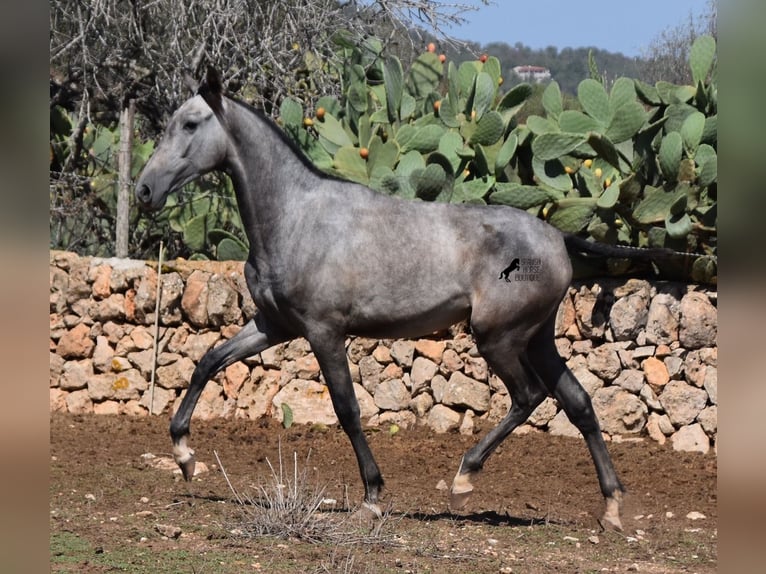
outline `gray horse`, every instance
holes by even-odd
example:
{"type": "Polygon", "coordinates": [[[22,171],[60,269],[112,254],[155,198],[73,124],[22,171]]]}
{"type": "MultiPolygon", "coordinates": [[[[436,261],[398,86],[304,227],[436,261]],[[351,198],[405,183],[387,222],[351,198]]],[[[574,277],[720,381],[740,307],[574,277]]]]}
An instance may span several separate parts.
{"type": "Polygon", "coordinates": [[[211,69],[195,95],[175,112],[159,145],[136,184],[136,197],[143,209],[161,209],[168,194],[211,170],[221,170],[231,177],[250,249],[244,272],[257,312],[236,336],[206,353],[194,370],[188,390],[170,425],[174,456],[187,480],[194,474],[194,452],[187,444],[192,412],[207,381],[226,366],[296,337],[306,337],[321,367],[336,414],[353,447],[365,490],[364,503],[375,512],[384,481],[364,435],[344,346],[347,334],[379,338],[420,337],[467,319],[479,351],[506,386],[513,403],[508,413],[493,430],[465,453],[451,487],[451,508],[463,508],[474,488],[471,481],[493,451],[549,394],[556,398],[585,439],[593,459],[606,505],[602,526],[621,530],[619,511],[623,488],[617,477],[589,397],[557,352],[554,342],[554,316],[573,275],[568,250],[604,255],[635,256],[637,251],[592,243],[566,234],[523,211],[509,207],[464,205],[404,201],[380,194],[358,184],[331,177],[317,170],[282,132],[260,112],[239,101],[224,96],[219,76],[211,69]]]}

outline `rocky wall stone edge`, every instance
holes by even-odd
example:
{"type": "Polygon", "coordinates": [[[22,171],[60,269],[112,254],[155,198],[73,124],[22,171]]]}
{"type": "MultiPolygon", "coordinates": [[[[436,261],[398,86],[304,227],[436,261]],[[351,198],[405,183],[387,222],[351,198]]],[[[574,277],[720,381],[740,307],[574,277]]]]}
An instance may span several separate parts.
{"type": "MultiPolygon", "coordinates": [[[[242,263],[172,261],[162,266],[156,361],[153,384],[157,263],[133,260],[89,258],[66,252],[50,252],[50,410],[74,413],[119,414],[138,416],[168,414],[177,408],[195,365],[207,350],[234,336],[255,311],[242,275],[242,263]]],[[[567,364],[589,393],[607,439],[617,441],[650,439],[664,444],[668,439],[677,450],[706,452],[717,443],[717,292],[712,289],[678,283],[607,279],[573,284],[557,311],[556,344],[567,364]]],[[[363,420],[368,425],[427,426],[436,432],[474,433],[477,420],[499,421],[511,406],[507,390],[486,364],[463,325],[416,340],[379,340],[357,337],[347,338],[347,355],[363,420]]],[[[194,418],[239,417],[253,419],[270,416],[281,421],[288,404],[295,424],[337,424],[318,364],[306,340],[298,339],[229,366],[208,383],[194,413],[194,418]]],[[[557,435],[580,436],[553,398],[547,398],[515,433],[546,432],[557,435]]]]}

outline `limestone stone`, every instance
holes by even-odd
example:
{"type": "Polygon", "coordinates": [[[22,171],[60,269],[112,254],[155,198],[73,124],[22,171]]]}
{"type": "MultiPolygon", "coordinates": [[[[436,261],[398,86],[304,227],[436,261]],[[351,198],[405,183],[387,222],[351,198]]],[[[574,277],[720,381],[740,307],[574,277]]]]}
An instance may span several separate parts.
{"type": "Polygon", "coordinates": [[[652,410],[660,412],[664,412],[662,405],[657,396],[655,392],[649,384],[644,384],[640,390],[639,395],[643,402],[652,410]]]}
{"type": "Polygon", "coordinates": [[[155,386],[153,395],[151,389],[145,390],[139,401],[128,401],[124,408],[126,412],[130,411],[134,415],[139,415],[146,414],[150,409],[150,403],[152,403],[151,414],[156,415],[162,414],[166,409],[171,408],[176,398],[176,392],[171,389],[166,389],[159,386],[155,386]],[[146,410],[140,410],[141,407],[146,410]]]}
{"type": "Polygon", "coordinates": [[[646,325],[648,315],[649,293],[648,283],[640,286],[636,291],[616,301],[612,307],[610,314],[610,324],[612,332],[616,341],[635,340],[646,325]]]}
{"type": "Polygon", "coordinates": [[[337,423],[337,418],[334,412],[329,393],[326,386],[316,381],[307,381],[296,379],[291,381],[280,390],[274,397],[272,401],[273,407],[273,416],[281,422],[283,418],[282,404],[287,404],[292,411],[294,424],[305,424],[316,423],[328,425],[333,425],[337,423]]]}
{"type": "Polygon", "coordinates": [[[415,342],[415,350],[418,354],[431,360],[437,364],[441,362],[441,358],[446,346],[446,342],[427,339],[421,339],[415,342]]]}
{"type": "Polygon", "coordinates": [[[191,376],[195,367],[195,363],[189,357],[184,357],[170,365],[158,367],[156,371],[156,384],[167,389],[177,389],[186,388],[190,382],[191,376]]]}
{"type": "Polygon", "coordinates": [[[488,366],[486,360],[481,357],[472,357],[467,354],[464,358],[464,373],[471,378],[481,382],[486,382],[488,378],[488,366]]]}
{"type": "Polygon", "coordinates": [[[642,369],[647,382],[656,391],[663,388],[670,381],[670,377],[668,373],[667,368],[663,362],[655,357],[649,357],[642,362],[642,369]]]}
{"type": "Polygon", "coordinates": [[[240,391],[245,382],[250,376],[250,370],[243,362],[237,362],[228,366],[224,371],[224,378],[223,389],[226,397],[229,398],[237,399],[240,391]]]}
{"type": "Polygon", "coordinates": [[[587,369],[602,380],[612,381],[621,373],[621,365],[619,357],[617,353],[612,346],[606,344],[595,348],[587,357],[587,369]]]}
{"type": "Polygon", "coordinates": [[[673,425],[679,427],[692,423],[707,403],[707,394],[704,390],[693,387],[681,381],[672,381],[665,386],[659,397],[661,403],[673,425]]]}
{"type": "Polygon", "coordinates": [[[654,344],[669,344],[679,339],[678,335],[680,315],[680,305],[678,300],[670,294],[664,293],[660,293],[653,298],[649,306],[646,327],[646,337],[648,342],[654,344]]]}
{"type": "Polygon", "coordinates": [[[412,394],[415,395],[421,390],[427,387],[439,370],[439,366],[428,358],[422,357],[418,357],[414,359],[410,373],[410,377],[412,389],[412,394]]]}
{"type": "Polygon", "coordinates": [[[383,370],[381,374],[381,380],[394,379],[402,379],[405,384],[408,388],[411,388],[411,382],[409,376],[405,382],[404,377],[405,374],[402,368],[398,365],[392,362],[388,362],[383,370]]]}
{"type": "Polygon", "coordinates": [[[163,273],[161,278],[160,299],[160,323],[165,326],[174,325],[181,325],[183,318],[181,307],[181,302],[185,286],[182,277],[176,272],[163,273]]]}
{"type": "Polygon", "coordinates": [[[626,390],[636,394],[640,392],[645,383],[644,374],[642,371],[634,369],[627,369],[622,371],[614,381],[614,384],[623,388],[626,390]]]}
{"type": "Polygon", "coordinates": [[[350,343],[348,344],[347,353],[349,359],[353,362],[358,364],[362,358],[369,356],[378,344],[378,340],[364,337],[357,337],[351,339],[350,343]]]}
{"type": "Polygon", "coordinates": [[[447,406],[451,406],[469,408],[477,412],[483,413],[489,409],[490,397],[490,391],[489,386],[458,372],[451,374],[441,402],[447,406]]]}
{"type": "Polygon", "coordinates": [[[375,403],[374,397],[360,384],[355,383],[353,386],[355,395],[360,408],[360,415],[362,419],[367,419],[379,413],[379,409],[375,403]]]}
{"type": "Polygon", "coordinates": [[[573,349],[572,344],[568,339],[563,337],[555,338],[555,343],[557,350],[559,354],[565,361],[571,359],[573,349]]]}
{"type": "Polygon", "coordinates": [[[93,412],[93,403],[89,396],[88,389],[80,389],[68,393],[65,399],[67,407],[67,411],[73,414],[89,414],[93,412]]]}
{"type": "Polygon", "coordinates": [[[474,420],[474,414],[472,410],[468,409],[464,414],[461,422],[459,428],[459,433],[462,435],[470,436],[473,434],[475,425],[474,420]]]}
{"type": "Polygon", "coordinates": [[[116,293],[98,302],[90,308],[89,314],[93,320],[102,323],[108,321],[124,321],[126,317],[125,299],[125,295],[120,293],[116,293]]]}
{"type": "Polygon", "coordinates": [[[144,350],[152,348],[154,344],[153,326],[151,329],[144,326],[136,326],[130,333],[130,338],[135,344],[136,349],[140,350],[144,350]]]}
{"type": "Polygon", "coordinates": [[[223,325],[236,323],[241,320],[242,316],[241,310],[239,304],[239,294],[230,281],[226,278],[224,274],[216,273],[209,277],[208,286],[208,292],[206,304],[206,308],[208,319],[208,325],[214,327],[219,327],[223,325]]]}
{"type": "Polygon", "coordinates": [[[86,388],[88,383],[89,378],[93,376],[93,367],[91,359],[76,361],[69,361],[64,364],[59,382],[59,386],[62,390],[69,391],[73,391],[86,388]]]}
{"type": "Polygon", "coordinates": [[[558,307],[555,322],[555,328],[554,332],[556,338],[564,337],[567,332],[575,323],[575,309],[571,297],[568,293],[563,299],[558,307]]]}
{"type": "Polygon", "coordinates": [[[193,413],[193,418],[200,420],[211,420],[223,416],[226,404],[223,394],[223,390],[222,386],[212,379],[206,385],[201,395],[193,413]]]}
{"type": "Polygon", "coordinates": [[[427,426],[435,432],[440,434],[449,432],[458,428],[460,424],[461,418],[460,414],[446,406],[437,403],[429,412],[426,422],[427,426]]]}
{"type": "Polygon", "coordinates": [[[281,368],[281,364],[285,359],[285,353],[286,347],[283,345],[276,345],[263,350],[260,354],[261,360],[264,367],[277,369],[281,368]]]}
{"type": "Polygon", "coordinates": [[[255,420],[265,416],[272,417],[273,409],[273,399],[280,389],[279,380],[279,371],[267,371],[258,365],[253,370],[249,379],[245,381],[237,399],[238,412],[243,412],[250,420],[255,420]]]}
{"type": "Polygon", "coordinates": [[[50,412],[67,412],[67,407],[66,398],[68,393],[58,388],[49,388],[49,408],[50,412]]]}
{"type": "Polygon", "coordinates": [[[141,374],[137,369],[129,369],[122,372],[111,374],[112,380],[111,386],[114,391],[114,399],[123,401],[128,400],[138,399],[140,393],[149,387],[149,383],[141,374]]]}
{"type": "Polygon", "coordinates": [[[97,415],[116,415],[120,414],[120,404],[118,401],[109,400],[93,404],[93,413],[97,415]]]}
{"type": "Polygon", "coordinates": [[[705,454],[710,450],[710,441],[699,423],[695,423],[681,428],[670,437],[673,449],[677,451],[692,452],[699,452],[705,454]]]}
{"type": "Polygon", "coordinates": [[[584,286],[576,294],[574,298],[574,305],[576,317],[576,326],[580,333],[586,338],[598,338],[604,335],[606,319],[602,309],[597,304],[598,294],[602,290],[596,285],[592,290],[584,286]]]}
{"type": "Polygon", "coordinates": [[[441,370],[442,374],[448,376],[453,372],[463,370],[464,364],[458,353],[453,348],[447,348],[442,355],[441,370]]]}
{"type": "Polygon", "coordinates": [[[717,405],[711,405],[702,410],[697,417],[697,420],[707,435],[714,436],[717,432],[717,405]]]}
{"type": "Polygon", "coordinates": [[[300,357],[295,360],[295,372],[297,378],[309,380],[319,380],[320,368],[319,364],[313,353],[310,354],[300,357]]]}
{"type": "Polygon", "coordinates": [[[114,350],[111,346],[107,337],[102,335],[96,337],[96,342],[92,357],[94,370],[101,373],[112,371],[112,361],[114,357],[114,350]]]}
{"type": "Polygon", "coordinates": [[[400,379],[391,379],[380,382],[376,387],[374,393],[374,398],[375,404],[379,409],[395,411],[403,410],[408,407],[411,397],[410,393],[400,379]]]}
{"type": "MultiPolygon", "coordinates": [[[[537,427],[545,427],[556,414],[558,410],[558,403],[551,397],[546,397],[536,408],[529,417],[527,421],[530,424],[537,427]]],[[[510,406],[510,398],[509,400],[509,408],[510,406]]]]}
{"type": "Polygon", "coordinates": [[[713,405],[717,405],[717,368],[709,365],[706,370],[703,386],[709,397],[710,401],[713,405]]]}
{"type": "Polygon", "coordinates": [[[666,437],[660,428],[660,424],[658,420],[661,415],[654,413],[650,413],[647,420],[646,426],[646,430],[650,438],[662,445],[666,442],[666,437]]]}
{"type": "Polygon", "coordinates": [[[564,436],[576,438],[580,438],[583,436],[578,429],[572,424],[563,410],[557,413],[548,423],[548,431],[551,435],[558,436],[564,436]]]}
{"type": "Polygon", "coordinates": [[[95,343],[90,337],[90,328],[82,322],[62,335],[58,342],[56,352],[65,359],[81,359],[90,357],[95,347],[95,343]]]}
{"type": "Polygon", "coordinates": [[[372,354],[375,359],[380,363],[384,365],[389,365],[392,361],[391,352],[389,348],[383,344],[379,344],[374,350],[372,354]]]}
{"type": "Polygon", "coordinates": [[[448,386],[448,381],[441,374],[436,374],[432,379],[430,385],[433,396],[436,403],[441,403],[443,399],[445,393],[448,386]]]}
{"type": "Polygon", "coordinates": [[[415,348],[414,342],[409,340],[396,340],[392,345],[390,351],[392,359],[399,365],[402,367],[411,367],[413,364],[415,348]]]}
{"type": "Polygon", "coordinates": [[[183,295],[181,301],[181,307],[185,316],[191,324],[197,327],[205,327],[208,323],[208,313],[207,304],[209,292],[209,282],[210,273],[198,270],[194,270],[187,279],[183,295]]]}
{"type": "Polygon", "coordinates": [[[402,429],[414,428],[417,422],[415,414],[406,410],[401,411],[395,411],[381,412],[378,416],[377,421],[377,425],[384,426],[396,425],[402,429]]]}
{"type": "Polygon", "coordinates": [[[381,380],[381,375],[383,371],[383,366],[379,363],[371,356],[365,356],[358,362],[363,387],[369,391],[373,391],[377,385],[381,380]]]}
{"type": "Polygon", "coordinates": [[[597,390],[593,397],[593,407],[601,424],[602,430],[610,434],[624,434],[641,432],[646,423],[648,411],[647,407],[636,395],[616,386],[609,386],[597,390]]]}
{"type": "Polygon", "coordinates": [[[491,422],[496,423],[503,419],[507,414],[511,406],[511,400],[508,394],[494,393],[490,400],[490,407],[487,416],[487,420],[491,422]]]}
{"type": "Polygon", "coordinates": [[[66,362],[61,356],[53,352],[49,352],[49,372],[50,374],[49,387],[58,387],[61,376],[66,362]]]}
{"type": "Polygon", "coordinates": [[[693,291],[686,294],[681,300],[680,309],[681,318],[680,322],[679,339],[683,347],[687,349],[695,349],[703,347],[711,347],[716,344],[717,336],[717,311],[705,294],[693,291]]]}
{"type": "Polygon", "coordinates": [[[140,277],[135,288],[135,295],[134,299],[135,309],[134,314],[136,320],[140,323],[147,325],[153,323],[154,313],[156,306],[156,297],[157,273],[155,269],[145,266],[142,270],[140,277]]]}
{"type": "Polygon", "coordinates": [[[181,349],[181,353],[193,361],[198,362],[207,351],[214,347],[216,343],[220,340],[220,332],[212,330],[199,333],[190,333],[187,338],[181,349]]]}
{"type": "Polygon", "coordinates": [[[106,298],[111,294],[110,283],[112,268],[108,265],[101,265],[91,269],[91,274],[93,282],[92,287],[92,294],[93,298],[98,300],[106,298]]]}
{"type": "MultiPolygon", "coordinates": [[[[146,378],[150,378],[153,367],[153,349],[147,349],[147,350],[128,353],[127,358],[134,367],[138,369],[142,376],[146,378]]],[[[164,353],[160,356],[168,354],[164,353]]]]}
{"type": "Polygon", "coordinates": [[[409,401],[408,408],[420,419],[422,419],[434,405],[434,399],[429,393],[425,392],[417,395],[409,401]]]}

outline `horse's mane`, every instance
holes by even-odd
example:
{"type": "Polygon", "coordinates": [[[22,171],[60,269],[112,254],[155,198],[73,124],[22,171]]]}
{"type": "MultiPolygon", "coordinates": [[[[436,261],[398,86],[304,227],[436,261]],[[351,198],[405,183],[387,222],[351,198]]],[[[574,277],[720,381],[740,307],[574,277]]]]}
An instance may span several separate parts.
{"type": "Polygon", "coordinates": [[[264,111],[251,105],[246,102],[231,96],[226,96],[229,100],[256,116],[285,143],[292,152],[299,158],[306,168],[316,175],[324,179],[349,183],[349,181],[321,170],[311,161],[293,139],[288,136],[264,111]]]}

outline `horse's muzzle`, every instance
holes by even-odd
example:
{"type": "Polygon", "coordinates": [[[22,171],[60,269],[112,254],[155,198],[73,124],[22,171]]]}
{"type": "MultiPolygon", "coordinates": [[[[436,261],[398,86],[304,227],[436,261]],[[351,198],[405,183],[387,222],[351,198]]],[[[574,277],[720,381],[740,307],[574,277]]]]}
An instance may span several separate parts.
{"type": "Polygon", "coordinates": [[[138,202],[140,208],[144,211],[150,211],[155,209],[152,204],[152,193],[151,189],[148,185],[144,184],[139,184],[135,190],[135,196],[138,202]]]}

